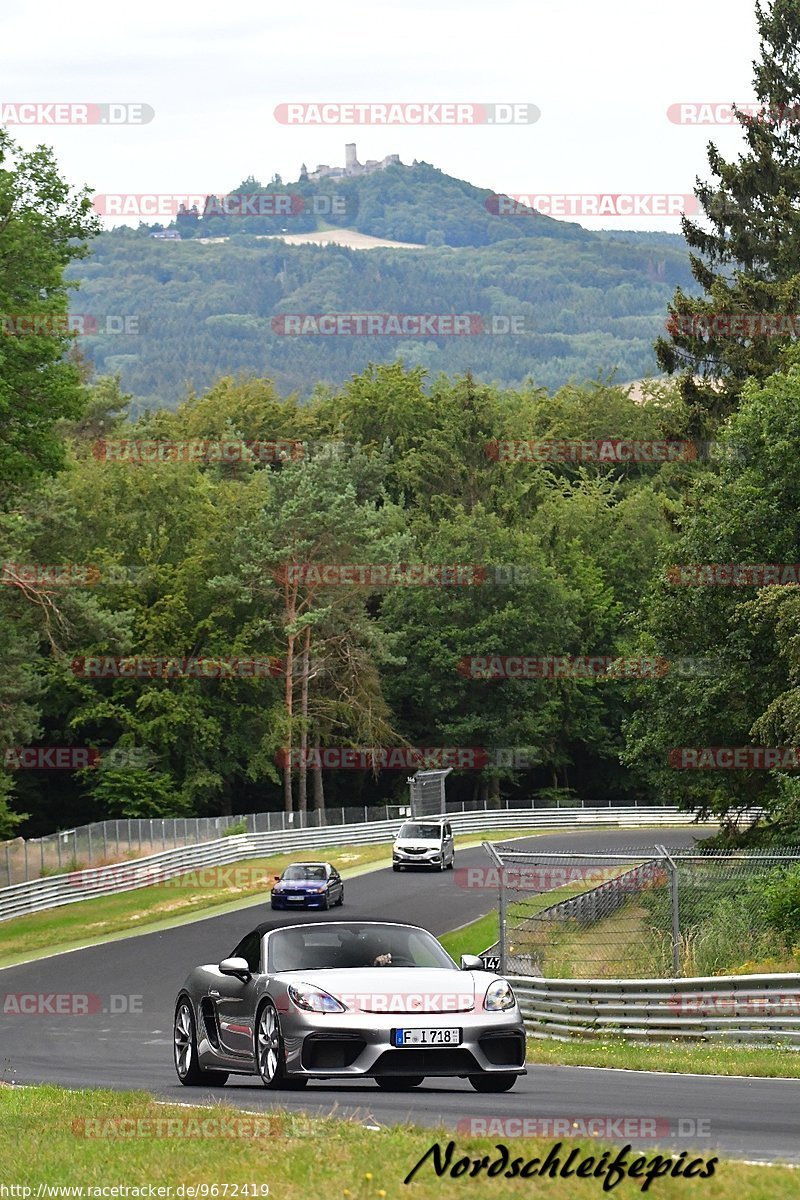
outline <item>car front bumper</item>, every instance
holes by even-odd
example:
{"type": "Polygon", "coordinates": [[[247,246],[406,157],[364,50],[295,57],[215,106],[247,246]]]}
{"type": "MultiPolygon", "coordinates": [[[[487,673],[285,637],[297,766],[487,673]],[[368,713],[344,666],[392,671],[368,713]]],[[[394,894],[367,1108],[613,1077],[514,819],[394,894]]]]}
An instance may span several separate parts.
{"type": "Polygon", "coordinates": [[[401,851],[393,851],[393,862],[395,865],[439,868],[442,861],[442,852],[418,854],[411,854],[401,851]]]}
{"type": "Polygon", "coordinates": [[[326,900],[326,894],[309,894],[300,898],[291,898],[271,895],[271,904],[273,908],[290,909],[319,908],[323,908],[326,900]]]}
{"type": "Polygon", "coordinates": [[[314,1078],[414,1075],[449,1077],[496,1073],[525,1074],[525,1030],[518,1009],[505,1013],[469,1012],[465,1013],[325,1014],[283,1014],[281,1020],[287,1074],[314,1078]],[[462,1031],[462,1041],[458,1047],[415,1047],[393,1048],[390,1031],[395,1028],[427,1028],[431,1027],[459,1027],[462,1031]]]}

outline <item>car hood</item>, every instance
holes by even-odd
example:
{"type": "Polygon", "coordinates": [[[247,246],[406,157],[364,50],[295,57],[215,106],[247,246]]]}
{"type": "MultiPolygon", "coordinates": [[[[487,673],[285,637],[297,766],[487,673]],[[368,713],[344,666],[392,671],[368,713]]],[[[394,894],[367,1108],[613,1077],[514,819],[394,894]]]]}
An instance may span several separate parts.
{"type": "Polygon", "coordinates": [[[389,1014],[455,1013],[472,1011],[481,1004],[487,987],[494,976],[490,973],[474,973],[438,968],[421,968],[380,967],[376,968],[322,969],[284,973],[278,977],[287,985],[313,984],[344,1003],[348,1011],[389,1014]]]}

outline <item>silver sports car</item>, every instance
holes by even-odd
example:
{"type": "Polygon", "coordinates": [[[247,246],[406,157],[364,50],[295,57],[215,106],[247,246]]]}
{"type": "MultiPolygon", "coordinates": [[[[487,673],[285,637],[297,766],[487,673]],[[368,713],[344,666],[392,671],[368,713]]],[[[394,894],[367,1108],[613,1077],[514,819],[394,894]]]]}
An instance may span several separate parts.
{"type": "Polygon", "coordinates": [[[372,1077],[380,1087],[402,1091],[420,1084],[426,1076],[467,1078],[478,1092],[506,1092],[525,1071],[525,1032],[517,1002],[508,982],[483,968],[479,958],[463,955],[460,969],[429,931],[411,925],[356,921],[291,922],[278,920],[261,924],[243,938],[227,960],[193,969],[177,996],[174,1025],[174,1054],[177,1073],[183,1085],[222,1085],[231,1073],[258,1076],[269,1089],[303,1087],[309,1079],[372,1077]]]}

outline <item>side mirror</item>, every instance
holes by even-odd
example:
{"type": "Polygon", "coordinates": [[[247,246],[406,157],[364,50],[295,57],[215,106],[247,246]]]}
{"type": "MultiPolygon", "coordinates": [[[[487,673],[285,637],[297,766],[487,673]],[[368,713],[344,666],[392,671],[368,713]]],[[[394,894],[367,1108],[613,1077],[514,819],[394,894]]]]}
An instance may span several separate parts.
{"type": "Polygon", "coordinates": [[[281,878],[281,876],[280,875],[276,875],[273,877],[274,881],[279,882],[281,878]]]}
{"type": "Polygon", "coordinates": [[[465,954],[461,956],[460,964],[462,970],[472,971],[477,970],[485,970],[484,965],[480,957],[475,955],[465,954]]]}
{"type": "Polygon", "coordinates": [[[242,978],[246,982],[251,976],[251,972],[247,961],[241,957],[230,957],[222,960],[218,965],[218,969],[222,974],[242,978]]]}

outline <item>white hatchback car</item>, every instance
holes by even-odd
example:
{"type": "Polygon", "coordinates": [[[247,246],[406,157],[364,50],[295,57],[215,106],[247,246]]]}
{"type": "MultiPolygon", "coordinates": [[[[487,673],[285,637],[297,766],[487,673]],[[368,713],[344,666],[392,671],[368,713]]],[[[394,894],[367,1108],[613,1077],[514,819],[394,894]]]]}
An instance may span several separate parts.
{"type": "Polygon", "coordinates": [[[451,824],[446,820],[419,819],[405,822],[401,827],[394,841],[392,851],[394,871],[399,871],[405,867],[419,866],[438,870],[451,869],[454,865],[454,842],[451,824]]]}

